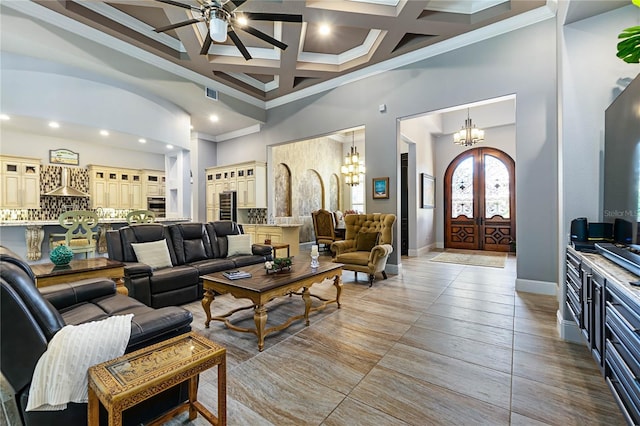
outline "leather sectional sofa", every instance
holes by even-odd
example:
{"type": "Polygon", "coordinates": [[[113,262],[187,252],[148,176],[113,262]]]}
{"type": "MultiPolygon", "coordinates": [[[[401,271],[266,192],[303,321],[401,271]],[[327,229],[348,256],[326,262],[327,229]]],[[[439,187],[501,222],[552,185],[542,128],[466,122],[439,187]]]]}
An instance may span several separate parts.
{"type": "Polygon", "coordinates": [[[125,262],[125,285],[128,289],[130,296],[153,308],[184,304],[202,297],[202,284],[200,276],[216,272],[264,262],[272,258],[272,248],[267,245],[253,244],[250,248],[252,254],[239,254],[228,256],[228,236],[243,234],[237,223],[229,221],[218,221],[207,223],[181,223],[166,225],[156,223],[131,225],[115,230],[108,231],[106,235],[109,259],[125,262]],[[166,241],[171,267],[153,268],[147,264],[139,262],[133,245],[143,243],[162,241],[166,241]]]}
{"type": "MultiPolygon", "coordinates": [[[[117,315],[134,314],[131,324],[131,334],[125,352],[130,352],[184,333],[191,330],[192,313],[180,307],[151,308],[132,298],[116,293],[115,282],[102,278],[88,279],[50,286],[39,289],[35,287],[35,276],[27,263],[8,249],[0,246],[0,337],[0,364],[2,373],[15,392],[15,398],[24,425],[87,425],[87,403],[69,403],[64,411],[26,411],[31,382],[36,364],[55,334],[66,325],[76,325],[104,319],[117,315]]],[[[124,424],[135,424],[146,423],[188,399],[188,389],[186,385],[178,385],[124,412],[124,424]]],[[[106,419],[105,412],[101,408],[101,419],[106,419]]]]}

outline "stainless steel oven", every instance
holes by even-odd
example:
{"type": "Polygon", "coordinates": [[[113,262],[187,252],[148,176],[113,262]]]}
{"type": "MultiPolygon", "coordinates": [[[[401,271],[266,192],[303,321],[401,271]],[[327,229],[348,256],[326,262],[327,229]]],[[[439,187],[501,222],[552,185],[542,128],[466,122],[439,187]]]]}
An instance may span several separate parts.
{"type": "Polygon", "coordinates": [[[156,217],[165,217],[166,211],[166,204],[165,197],[147,197],[147,210],[155,213],[156,217]]]}

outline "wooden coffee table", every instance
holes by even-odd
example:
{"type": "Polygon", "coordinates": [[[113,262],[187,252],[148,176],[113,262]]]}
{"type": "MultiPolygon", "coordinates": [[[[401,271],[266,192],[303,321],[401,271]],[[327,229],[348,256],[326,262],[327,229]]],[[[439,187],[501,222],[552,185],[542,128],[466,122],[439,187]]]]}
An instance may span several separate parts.
{"type": "Polygon", "coordinates": [[[340,297],[342,289],[342,264],[330,262],[321,262],[319,268],[311,269],[308,263],[294,263],[290,272],[267,274],[263,264],[247,266],[237,269],[248,272],[253,276],[249,278],[229,280],[220,272],[202,276],[205,293],[202,303],[206,316],[205,327],[208,328],[211,320],[223,321],[228,329],[256,334],[258,340],[258,348],[261,352],[264,347],[264,338],[270,333],[282,330],[295,321],[304,318],[305,325],[309,325],[309,313],[323,309],[330,303],[336,303],[340,309],[340,297]],[[284,323],[273,327],[266,328],[267,318],[267,309],[265,305],[274,298],[293,294],[302,296],[305,306],[304,314],[291,317],[284,323]],[[249,299],[253,302],[252,306],[237,308],[221,316],[212,317],[210,306],[215,297],[214,292],[222,294],[229,293],[236,298],[244,298],[249,299]],[[310,289],[313,284],[321,282],[325,279],[333,279],[333,283],[336,289],[336,298],[329,300],[310,293],[310,289]],[[237,311],[254,308],[254,316],[255,328],[240,327],[232,324],[228,318],[237,311]],[[321,301],[320,305],[312,307],[311,296],[321,301]],[[302,292],[298,293],[301,288],[302,292]]]}
{"type": "Polygon", "coordinates": [[[89,278],[109,278],[116,282],[116,289],[120,294],[128,295],[128,291],[124,284],[124,264],[121,262],[102,257],[72,260],[68,265],[62,266],[58,266],[52,263],[32,264],[30,266],[36,278],[36,287],[43,287],[62,283],[66,283],[72,280],[79,280],[89,278]]]}
{"type": "Polygon", "coordinates": [[[147,347],[123,356],[89,368],[88,375],[88,425],[99,425],[99,406],[101,401],[107,411],[109,426],[122,425],[122,412],[127,409],[184,381],[189,381],[189,400],[152,422],[152,425],[162,424],[177,414],[189,410],[189,420],[194,420],[199,412],[211,424],[222,426],[226,425],[226,349],[198,334],[190,332],[147,347]],[[197,400],[198,377],[200,373],[216,365],[218,366],[218,417],[212,413],[197,400]]]}

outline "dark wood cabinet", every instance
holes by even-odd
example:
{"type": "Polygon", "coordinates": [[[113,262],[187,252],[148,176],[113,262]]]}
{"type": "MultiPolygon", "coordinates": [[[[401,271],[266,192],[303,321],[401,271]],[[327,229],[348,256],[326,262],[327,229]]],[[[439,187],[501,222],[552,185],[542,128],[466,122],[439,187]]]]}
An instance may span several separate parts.
{"type": "Polygon", "coordinates": [[[632,425],[640,425],[640,291],[627,283],[637,280],[636,276],[608,261],[603,257],[596,254],[582,254],[568,248],[566,256],[566,305],[581,331],[594,359],[598,364],[613,395],[628,423],[632,425]]]}

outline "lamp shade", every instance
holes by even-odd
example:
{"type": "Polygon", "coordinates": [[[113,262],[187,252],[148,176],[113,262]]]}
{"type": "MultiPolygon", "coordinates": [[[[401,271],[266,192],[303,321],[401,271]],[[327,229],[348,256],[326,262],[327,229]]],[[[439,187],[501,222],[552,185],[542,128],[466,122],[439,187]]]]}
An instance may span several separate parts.
{"type": "Polygon", "coordinates": [[[218,42],[222,42],[226,41],[227,37],[227,22],[224,20],[216,18],[212,18],[209,23],[209,29],[210,35],[212,40],[218,42]]]}

